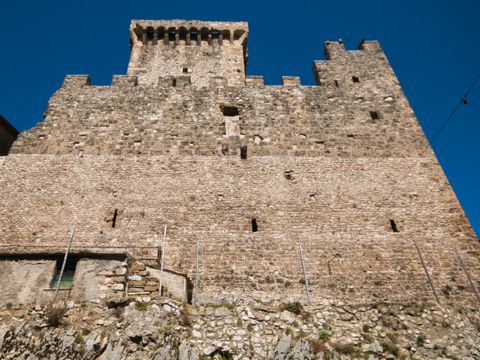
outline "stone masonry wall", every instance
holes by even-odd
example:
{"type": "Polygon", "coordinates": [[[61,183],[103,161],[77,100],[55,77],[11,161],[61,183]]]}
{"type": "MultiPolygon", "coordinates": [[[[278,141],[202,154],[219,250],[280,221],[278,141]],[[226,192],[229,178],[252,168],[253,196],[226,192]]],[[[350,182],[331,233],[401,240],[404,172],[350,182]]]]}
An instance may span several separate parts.
{"type": "Polygon", "coordinates": [[[362,42],[359,50],[348,53],[340,42],[326,43],[327,60],[313,63],[318,86],[302,87],[298,78],[284,77],[282,86],[265,86],[260,76],[237,80],[244,75],[229,60],[240,58],[240,41],[247,29],[233,30],[233,44],[215,44],[216,25],[206,27],[208,42],[187,45],[187,33],[175,24],[162,25],[148,21],[132,28],[132,56],[128,76],[114,76],[111,86],[91,86],[88,76],[67,76],[61,88],[50,99],[45,120],[19,136],[8,157],[0,159],[0,188],[7,194],[0,205],[1,250],[7,252],[62,250],[72,224],[78,226],[73,249],[100,252],[126,252],[150,265],[158,263],[158,248],[162,241],[164,224],[169,225],[165,267],[183,274],[193,283],[195,276],[196,243],[199,239],[200,285],[195,294],[199,303],[244,298],[268,301],[274,299],[306,301],[297,243],[303,246],[309,283],[313,300],[335,298],[347,302],[430,300],[434,297],[421,262],[422,258],[441,302],[473,303],[476,298],[456,255],[457,248],[476,286],[480,286],[479,244],[418,123],[378,42],[362,42]],[[183,58],[196,55],[212,59],[193,68],[183,73],[183,58]],[[159,45],[159,33],[164,35],[164,43],[159,45]],[[170,44],[171,27],[176,29],[170,44]]]}
{"type": "Polygon", "coordinates": [[[101,252],[127,251],[157,263],[157,250],[163,236],[163,225],[168,224],[166,267],[187,274],[193,283],[195,275],[195,241],[200,238],[200,278],[199,301],[238,297],[266,299],[278,298],[306,300],[296,242],[302,242],[313,299],[336,297],[348,302],[424,298],[432,298],[432,293],[413,242],[415,240],[420,248],[439,296],[451,301],[470,303],[476,300],[453,251],[457,247],[477,286],[480,280],[479,253],[480,247],[439,166],[428,159],[396,158],[260,157],[245,161],[238,158],[190,157],[182,158],[162,157],[11,155],[2,159],[0,187],[10,196],[4,198],[0,212],[1,247],[3,252],[63,250],[71,225],[77,226],[73,249],[101,252]],[[392,232],[389,220],[396,221],[399,232],[392,232]],[[256,218],[258,231],[253,233],[251,221],[256,218]],[[111,222],[115,209],[117,213],[115,228],[111,222]],[[379,207],[389,194],[388,206],[379,207]]]}
{"type": "Polygon", "coordinates": [[[136,75],[140,84],[156,85],[160,77],[190,74],[193,86],[209,86],[209,80],[219,77],[223,77],[229,85],[243,85],[245,81],[245,70],[247,57],[245,44],[248,33],[248,25],[244,23],[211,22],[191,21],[155,21],[133,20],[130,27],[132,52],[127,73],[131,75],[136,75]]]}
{"type": "Polygon", "coordinates": [[[4,306],[7,304],[31,304],[46,298],[45,289],[49,289],[55,266],[55,261],[47,260],[31,260],[9,261],[0,261],[0,289],[0,306],[4,306]]]}
{"type": "Polygon", "coordinates": [[[427,143],[412,111],[397,85],[395,91],[383,91],[377,95],[368,95],[371,86],[365,81],[364,86],[365,97],[361,99],[342,93],[331,96],[331,90],[324,87],[275,86],[261,87],[210,87],[134,86],[134,82],[123,81],[119,87],[114,82],[127,79],[115,78],[112,87],[84,86],[89,81],[85,77],[67,78],[63,86],[50,100],[46,119],[31,130],[22,133],[12,147],[11,153],[85,154],[184,155],[239,156],[241,144],[251,146],[253,156],[279,155],[360,157],[365,156],[395,156],[400,157],[417,156],[425,151],[427,143]],[[231,118],[222,114],[223,106],[237,107],[239,112],[238,118],[239,136],[227,136],[226,124],[231,118]],[[370,111],[377,111],[382,119],[372,120],[370,111]]]}

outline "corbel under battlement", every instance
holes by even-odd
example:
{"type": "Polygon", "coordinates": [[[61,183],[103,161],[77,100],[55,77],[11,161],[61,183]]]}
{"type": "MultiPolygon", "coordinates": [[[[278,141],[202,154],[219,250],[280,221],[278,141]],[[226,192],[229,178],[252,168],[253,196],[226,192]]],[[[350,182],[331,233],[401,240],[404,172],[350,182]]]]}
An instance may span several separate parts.
{"type": "Polygon", "coordinates": [[[138,44],[145,45],[149,44],[156,45],[178,45],[189,46],[200,45],[203,43],[225,45],[241,45],[243,46],[248,36],[248,24],[245,22],[219,22],[187,20],[132,20],[130,27],[131,42],[131,46],[138,44]]]}

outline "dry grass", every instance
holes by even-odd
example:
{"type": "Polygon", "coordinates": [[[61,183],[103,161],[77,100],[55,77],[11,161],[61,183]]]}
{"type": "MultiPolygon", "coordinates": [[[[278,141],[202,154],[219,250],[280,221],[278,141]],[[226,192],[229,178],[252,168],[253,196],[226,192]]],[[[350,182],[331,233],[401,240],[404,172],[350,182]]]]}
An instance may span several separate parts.
{"type": "Polygon", "coordinates": [[[46,319],[48,325],[53,327],[57,327],[61,325],[66,314],[68,309],[64,301],[60,301],[55,303],[51,302],[47,303],[47,304],[44,310],[46,319]]]}

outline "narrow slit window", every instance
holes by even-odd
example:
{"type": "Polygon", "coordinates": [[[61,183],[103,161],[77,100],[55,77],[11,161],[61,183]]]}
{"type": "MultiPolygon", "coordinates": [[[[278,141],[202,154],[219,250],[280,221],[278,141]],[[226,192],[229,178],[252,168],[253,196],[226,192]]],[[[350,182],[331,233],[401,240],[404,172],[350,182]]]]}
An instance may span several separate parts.
{"type": "Polygon", "coordinates": [[[247,147],[248,146],[244,145],[242,147],[241,145],[240,152],[240,156],[242,160],[248,159],[247,158],[247,147]]]}
{"type": "Polygon", "coordinates": [[[359,83],[360,81],[359,77],[355,76],[352,76],[352,82],[355,83],[359,83]]]}
{"type": "MultiPolygon", "coordinates": [[[[73,285],[73,281],[77,263],[77,259],[67,259],[65,266],[64,271],[60,280],[59,289],[71,289],[73,285]]],[[[63,259],[57,259],[53,278],[52,279],[50,287],[53,289],[56,289],[58,281],[60,277],[62,265],[63,263],[63,259]]]]}
{"type": "Polygon", "coordinates": [[[177,83],[177,81],[178,80],[174,79],[172,81],[172,86],[175,87],[176,87],[177,83]]]}
{"type": "Polygon", "coordinates": [[[334,83],[335,87],[339,87],[339,82],[336,80],[334,80],[334,83]]]}
{"type": "Polygon", "coordinates": [[[392,219],[390,219],[390,224],[392,231],[393,232],[398,233],[399,231],[397,227],[397,226],[396,222],[392,219]]]}
{"type": "Polygon", "coordinates": [[[370,114],[372,120],[376,120],[380,119],[380,114],[376,111],[371,111],[370,114]]]}
{"type": "Polygon", "coordinates": [[[116,226],[117,219],[118,215],[118,209],[115,209],[113,214],[112,221],[112,228],[115,228],[116,226]]]}
{"type": "Polygon", "coordinates": [[[258,230],[258,226],[256,218],[254,218],[251,220],[252,232],[257,232],[258,230]]]}

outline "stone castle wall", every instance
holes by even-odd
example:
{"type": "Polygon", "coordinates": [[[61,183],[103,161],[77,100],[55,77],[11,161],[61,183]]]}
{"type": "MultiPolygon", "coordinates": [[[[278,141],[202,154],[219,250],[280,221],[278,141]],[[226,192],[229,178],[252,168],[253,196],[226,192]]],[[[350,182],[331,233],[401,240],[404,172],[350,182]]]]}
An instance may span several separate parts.
{"type": "MultiPolygon", "coordinates": [[[[223,63],[215,76],[197,73],[207,65],[180,74],[177,67],[171,73],[161,67],[163,56],[170,56],[177,66],[183,58],[181,47],[196,46],[195,51],[222,46],[223,51],[239,49],[233,29],[233,44],[223,45],[213,42],[214,26],[206,30],[213,43],[182,44],[180,28],[173,38],[159,45],[157,24],[146,22],[141,26],[156,29],[152,35],[134,31],[129,76],[115,76],[111,86],[91,86],[88,76],[68,76],[50,101],[44,122],[20,135],[9,156],[0,160],[0,185],[7,195],[0,206],[1,252],[38,252],[63,250],[72,224],[77,226],[73,252],[126,253],[148,263],[157,264],[164,223],[168,225],[167,250],[164,257],[166,268],[186,275],[194,284],[197,239],[199,239],[200,285],[195,291],[199,302],[244,298],[295,300],[304,301],[306,297],[297,244],[303,247],[313,300],[334,298],[349,302],[431,300],[434,296],[421,260],[424,262],[440,300],[471,304],[476,299],[454,250],[458,250],[476,286],[480,285],[479,250],[480,246],[407,101],[396,78],[377,42],[362,42],[359,51],[347,52],[340,42],[326,43],[327,60],[313,63],[318,86],[301,86],[298,78],[284,77],[282,86],[265,86],[261,77],[248,77],[242,82],[232,81],[238,72],[223,63]],[[137,65],[142,62],[153,68],[137,72],[137,65]]],[[[216,59],[204,60],[213,65],[216,59]]]]}
{"type": "Polygon", "coordinates": [[[419,246],[439,296],[448,300],[469,303],[476,301],[453,249],[457,247],[475,282],[479,281],[480,268],[478,263],[479,247],[464,215],[439,166],[426,159],[260,157],[245,161],[238,158],[194,158],[46,155],[11,155],[2,160],[2,177],[0,185],[10,196],[4,199],[0,218],[1,248],[3,252],[63,250],[72,224],[77,226],[72,251],[128,252],[139,258],[157,263],[158,247],[162,240],[164,223],[168,225],[168,234],[165,267],[187,274],[193,284],[195,277],[196,242],[199,237],[200,282],[199,297],[203,301],[237,297],[266,299],[278,298],[306,300],[297,246],[301,242],[306,259],[308,279],[314,299],[334,297],[348,302],[432,298],[432,293],[413,241],[419,246]],[[258,231],[252,232],[252,219],[256,219],[258,231]],[[390,221],[395,221],[398,232],[393,232],[390,221]],[[110,223],[116,211],[115,227],[110,223]],[[388,204],[380,207],[387,196],[388,204]]]}
{"type": "Polygon", "coordinates": [[[431,153],[421,129],[383,53],[373,45],[355,53],[345,52],[344,57],[314,64],[321,86],[301,87],[298,78],[284,77],[284,86],[264,86],[262,80],[257,78],[246,86],[228,87],[222,79],[211,80],[210,86],[196,86],[190,82],[191,75],[178,75],[175,87],[171,76],[157,77],[157,85],[139,85],[136,77],[115,76],[111,86],[91,86],[87,76],[67,77],[62,87],[50,100],[45,120],[29,131],[22,133],[11,151],[17,153],[84,154],[181,155],[239,155],[241,145],[249,145],[254,156],[275,155],[309,156],[372,157],[413,157],[431,153]],[[224,116],[224,107],[236,107],[238,115],[224,116]],[[238,128],[237,133],[227,133],[228,122],[234,122],[238,128]],[[352,82],[353,76],[358,77],[359,83],[352,82]],[[371,118],[374,111],[379,119],[371,118]]]}
{"type": "Polygon", "coordinates": [[[131,75],[137,75],[141,84],[155,85],[160,76],[178,76],[191,73],[191,81],[196,86],[208,86],[211,78],[223,77],[229,85],[243,85],[245,81],[245,70],[247,58],[246,49],[246,41],[248,33],[248,24],[239,22],[234,22],[168,21],[157,21],[133,20],[130,27],[132,52],[127,73],[131,75]]]}

